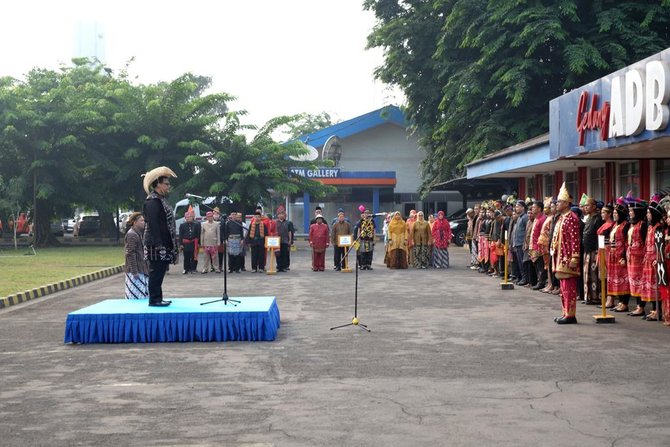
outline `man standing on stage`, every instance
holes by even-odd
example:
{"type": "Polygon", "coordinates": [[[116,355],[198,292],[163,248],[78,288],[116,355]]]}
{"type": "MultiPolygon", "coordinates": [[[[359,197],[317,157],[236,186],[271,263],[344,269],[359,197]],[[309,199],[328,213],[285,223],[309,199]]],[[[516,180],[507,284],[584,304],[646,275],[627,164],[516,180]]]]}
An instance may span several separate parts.
{"type": "Polygon", "coordinates": [[[572,199],[563,183],[558,196],[556,205],[557,219],[552,241],[554,274],[560,283],[560,293],[562,298],[563,316],[555,318],[556,324],[576,324],[576,307],[578,280],[581,274],[580,269],[580,246],[581,240],[580,221],[576,214],[570,210],[572,199]]]}
{"type": "Polygon", "coordinates": [[[145,257],[149,263],[149,306],[170,306],[171,301],[163,300],[162,283],[170,263],[177,264],[179,246],[173,209],[164,197],[170,192],[170,177],[176,178],[176,174],[169,168],[163,166],[154,169],[144,174],[143,186],[148,196],[144,204],[145,227],[144,244],[145,257]]]}
{"type": "Polygon", "coordinates": [[[197,269],[197,261],[199,246],[199,237],[201,232],[200,223],[198,222],[194,222],[194,212],[190,206],[188,210],[185,214],[185,222],[180,225],[179,230],[179,239],[182,248],[184,259],[184,267],[183,274],[195,273],[197,269]]]}

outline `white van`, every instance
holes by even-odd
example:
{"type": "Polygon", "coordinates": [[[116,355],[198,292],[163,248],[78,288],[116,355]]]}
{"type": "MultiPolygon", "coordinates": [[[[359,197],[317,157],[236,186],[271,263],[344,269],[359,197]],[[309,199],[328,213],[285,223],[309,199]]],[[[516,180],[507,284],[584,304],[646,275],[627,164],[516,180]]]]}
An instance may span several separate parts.
{"type": "MultiPolygon", "coordinates": [[[[206,220],[206,213],[217,207],[219,208],[222,214],[227,214],[227,211],[233,202],[225,196],[223,199],[225,203],[217,202],[214,197],[209,197],[202,199],[184,199],[177,202],[174,207],[175,221],[177,230],[179,230],[179,226],[185,221],[184,216],[190,204],[193,208],[195,216],[194,221],[201,222],[206,220]],[[193,200],[191,204],[190,200],[193,200]]],[[[253,218],[253,214],[247,214],[245,217],[245,221],[248,226],[253,218]]]]}

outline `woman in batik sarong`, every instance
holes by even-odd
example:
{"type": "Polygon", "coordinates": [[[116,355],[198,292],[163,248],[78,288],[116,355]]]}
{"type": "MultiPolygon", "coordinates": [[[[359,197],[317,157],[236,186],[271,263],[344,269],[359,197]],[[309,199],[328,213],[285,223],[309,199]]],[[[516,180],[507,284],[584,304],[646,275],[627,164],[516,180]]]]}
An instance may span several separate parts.
{"type": "Polygon", "coordinates": [[[399,212],[396,211],[393,216],[389,225],[389,241],[387,248],[385,259],[385,262],[388,268],[395,269],[408,269],[407,240],[407,228],[405,223],[402,219],[399,212]]]}
{"type": "Polygon", "coordinates": [[[145,224],[143,215],[139,212],[135,212],[128,218],[125,237],[125,293],[126,299],[149,299],[148,284],[148,280],[149,268],[145,256],[143,246],[143,235],[145,224]]]}
{"type": "Polygon", "coordinates": [[[430,248],[432,241],[431,228],[429,223],[425,220],[423,211],[419,211],[417,215],[417,221],[413,224],[412,229],[411,238],[413,242],[412,251],[413,249],[413,267],[419,269],[425,269],[430,266],[431,258],[431,252],[430,248]]]}
{"type": "Polygon", "coordinates": [[[445,213],[443,211],[439,211],[437,220],[435,222],[432,229],[433,247],[433,259],[434,267],[438,269],[443,268],[445,269],[449,267],[449,257],[448,248],[452,238],[452,234],[449,222],[445,217],[445,213]]]}

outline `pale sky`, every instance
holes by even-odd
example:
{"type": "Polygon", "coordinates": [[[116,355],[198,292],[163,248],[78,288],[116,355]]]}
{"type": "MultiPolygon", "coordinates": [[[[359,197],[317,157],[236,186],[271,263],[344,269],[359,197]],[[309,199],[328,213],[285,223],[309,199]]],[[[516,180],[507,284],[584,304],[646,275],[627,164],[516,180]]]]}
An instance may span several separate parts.
{"type": "Polygon", "coordinates": [[[143,83],[171,80],[188,71],[213,78],[212,91],[230,93],[238,98],[230,107],[235,110],[246,109],[249,113],[244,123],[260,125],[274,116],[304,112],[312,113],[329,112],[335,121],[349,119],[389,104],[401,105],[402,94],[373,79],[373,70],[383,62],[381,49],[365,50],[367,36],[375,23],[373,13],[362,10],[362,0],[191,0],[187,2],[128,0],[105,1],[97,0],[6,0],[0,3],[0,76],[20,77],[33,67],[57,68],[60,63],[68,63],[75,54],[75,31],[79,23],[99,23],[104,31],[106,65],[115,70],[121,68],[130,57],[135,57],[129,73],[143,83]]]}

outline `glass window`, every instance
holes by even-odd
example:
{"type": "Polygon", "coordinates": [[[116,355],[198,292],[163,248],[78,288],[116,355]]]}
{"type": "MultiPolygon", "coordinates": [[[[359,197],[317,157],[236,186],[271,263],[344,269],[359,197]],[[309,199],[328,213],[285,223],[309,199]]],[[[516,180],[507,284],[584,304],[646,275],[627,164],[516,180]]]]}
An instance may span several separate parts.
{"type": "Polygon", "coordinates": [[[578,174],[576,171],[571,172],[565,172],[565,184],[567,189],[569,193],[573,198],[575,202],[579,202],[579,197],[576,196],[577,192],[578,174]]]}
{"type": "Polygon", "coordinates": [[[670,187],[670,159],[665,159],[661,160],[656,160],[656,189],[665,189],[670,187]]]}
{"type": "MultiPolygon", "coordinates": [[[[527,192],[526,196],[531,198],[535,198],[535,192],[536,194],[535,187],[535,178],[533,177],[529,177],[531,178],[526,178],[526,188],[527,192]]],[[[521,198],[524,199],[526,198],[521,198]]]]}
{"type": "Polygon", "coordinates": [[[622,163],[619,166],[619,189],[618,196],[626,196],[629,191],[632,191],[633,197],[639,197],[640,191],[639,164],[636,160],[636,162],[622,163]]]}
{"type": "Polygon", "coordinates": [[[544,175],[544,195],[548,197],[548,196],[552,196],[553,198],[554,190],[554,175],[549,174],[551,175],[544,175]]]}
{"type": "Polygon", "coordinates": [[[607,201],[609,198],[604,197],[605,193],[604,191],[605,185],[605,167],[599,168],[592,168],[590,171],[590,196],[598,200],[607,201]]]}

